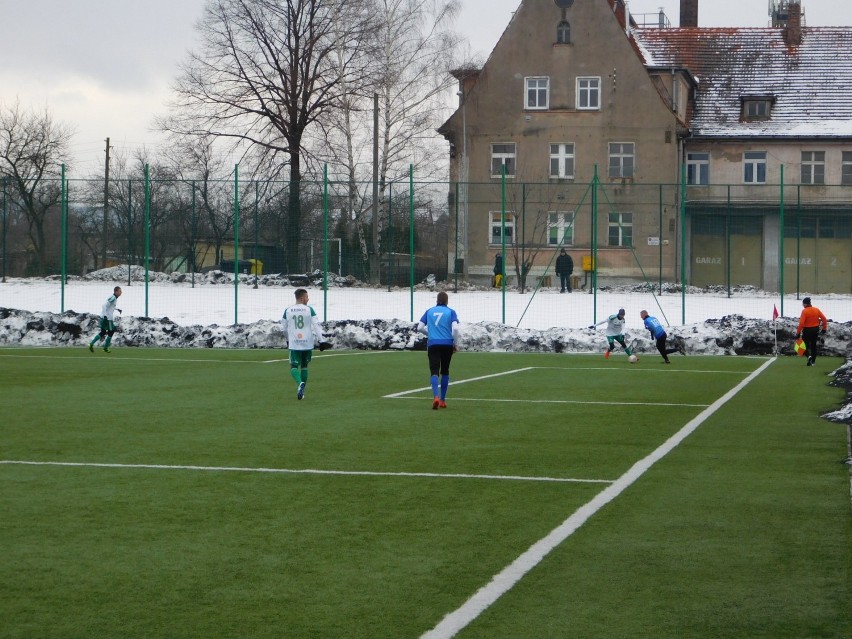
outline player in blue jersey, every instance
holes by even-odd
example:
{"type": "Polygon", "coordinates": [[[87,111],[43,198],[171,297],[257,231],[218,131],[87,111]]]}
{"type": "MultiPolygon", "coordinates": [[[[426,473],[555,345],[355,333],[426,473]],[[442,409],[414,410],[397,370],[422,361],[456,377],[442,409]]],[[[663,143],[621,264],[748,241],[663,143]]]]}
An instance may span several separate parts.
{"type": "Polygon", "coordinates": [[[450,365],[453,353],[457,351],[456,340],[458,336],[459,322],[456,312],[447,306],[448,302],[448,294],[442,291],[437,294],[437,305],[427,310],[423,315],[417,325],[417,330],[427,336],[427,350],[430,373],[430,381],[433,394],[432,408],[436,410],[440,408],[446,408],[446,397],[449,384],[449,375],[450,365]]]}
{"type": "Polygon", "coordinates": [[[666,365],[671,363],[668,357],[669,354],[678,353],[685,355],[684,345],[680,344],[674,348],[667,348],[666,344],[667,338],[667,334],[658,319],[649,315],[646,310],[642,310],[639,315],[643,320],[644,326],[651,334],[652,339],[654,339],[658,350],[662,356],[666,365]]]}
{"type": "Polygon", "coordinates": [[[320,341],[322,337],[321,328],[314,309],[308,305],[309,297],[306,289],[300,288],[295,291],[295,304],[286,309],[280,321],[288,343],[290,366],[290,373],[297,385],[297,400],[303,399],[308,378],[308,366],[311,360],[314,346],[319,345],[320,349],[324,351],[325,343],[320,341]]]}
{"type": "Polygon", "coordinates": [[[92,339],[88,346],[90,352],[94,352],[94,345],[106,337],[103,348],[103,352],[110,353],[110,347],[112,338],[115,332],[114,312],[122,313],[121,309],[116,308],[117,302],[122,293],[122,289],[116,285],[112,294],[103,305],[101,313],[100,326],[100,333],[92,339]]]}
{"type": "Polygon", "coordinates": [[[624,326],[626,322],[625,317],[625,309],[621,308],[616,314],[611,315],[605,320],[596,324],[589,326],[591,330],[603,324],[607,324],[606,335],[608,342],[608,347],[604,354],[606,359],[609,359],[610,355],[614,348],[614,343],[617,342],[622,346],[628,356],[632,355],[632,349],[625,343],[624,326]]]}

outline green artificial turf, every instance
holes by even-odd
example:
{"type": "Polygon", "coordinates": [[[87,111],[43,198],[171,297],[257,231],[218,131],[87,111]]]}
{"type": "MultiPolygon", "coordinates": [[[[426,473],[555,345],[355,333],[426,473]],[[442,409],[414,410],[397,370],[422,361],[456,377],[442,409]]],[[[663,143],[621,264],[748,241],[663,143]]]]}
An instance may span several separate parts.
{"type": "MultiPolygon", "coordinates": [[[[647,355],[634,366],[622,358],[576,355],[461,353],[455,357],[447,410],[432,411],[425,353],[333,352],[314,356],[305,400],[297,402],[284,351],[116,349],[110,354],[79,349],[0,349],[0,386],[4,395],[0,453],[0,463],[0,637],[164,637],[417,638],[435,626],[492,578],[764,363],[764,358],[676,357],[670,367],[647,355]]],[[[842,392],[827,385],[826,373],[841,361],[822,358],[815,369],[792,357],[774,363],[611,502],[598,511],[457,635],[464,638],[619,637],[850,637],[852,542],[845,427],[818,418],[841,402],[842,392]]]]}

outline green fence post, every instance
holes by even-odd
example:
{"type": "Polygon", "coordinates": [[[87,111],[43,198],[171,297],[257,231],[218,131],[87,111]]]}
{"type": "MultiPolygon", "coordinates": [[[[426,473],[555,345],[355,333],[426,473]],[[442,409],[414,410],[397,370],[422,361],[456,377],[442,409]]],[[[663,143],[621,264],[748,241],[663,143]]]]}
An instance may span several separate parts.
{"type": "Polygon", "coordinates": [[[501,295],[502,305],[501,323],[506,324],[506,301],[505,297],[506,291],[506,271],[507,273],[506,261],[506,167],[504,162],[501,168],[501,256],[502,264],[501,295]]]}
{"type": "Polygon", "coordinates": [[[62,163],[61,168],[60,212],[61,222],[61,240],[60,255],[61,263],[60,267],[61,273],[61,279],[60,312],[64,313],[65,290],[66,278],[66,255],[67,233],[67,195],[66,166],[62,163]]]}
{"type": "Polygon", "coordinates": [[[455,218],[454,241],[454,261],[453,265],[454,281],[454,293],[458,293],[458,266],[459,262],[458,249],[459,229],[458,231],[459,221],[459,184],[457,180],[455,184],[455,195],[454,199],[455,205],[455,218]]]}
{"type": "Polygon", "coordinates": [[[149,275],[150,253],[150,185],[149,166],[147,163],[144,168],[144,263],[145,312],[145,316],[150,318],[149,309],[149,275]]]}
{"type": "Polygon", "coordinates": [[[681,305],[682,315],[681,324],[686,325],[685,314],[686,292],[686,189],[686,163],[681,164],[681,185],[680,192],[681,192],[680,203],[681,235],[681,295],[682,301],[681,305]]]}
{"type": "Polygon", "coordinates": [[[132,201],[133,197],[132,186],[132,179],[128,179],[128,188],[127,229],[128,233],[127,242],[127,274],[128,280],[127,282],[128,288],[131,284],[131,264],[133,255],[131,254],[133,233],[132,230],[132,201]]]}
{"type": "Polygon", "coordinates": [[[662,217],[663,211],[663,199],[664,195],[663,191],[664,187],[663,184],[659,184],[659,191],[658,222],[659,231],[658,234],[658,259],[659,263],[658,278],[660,295],[662,295],[662,291],[663,279],[662,275],[663,265],[663,221],[662,217]]]}
{"type": "Polygon", "coordinates": [[[195,282],[195,259],[197,259],[196,236],[197,231],[196,224],[196,189],[195,180],[191,180],[191,185],[192,190],[191,205],[191,241],[190,243],[192,255],[191,263],[192,283],[192,288],[194,288],[195,282]]]}
{"type": "Polygon", "coordinates": [[[7,185],[8,181],[7,177],[2,179],[3,187],[3,198],[2,203],[3,220],[2,243],[2,282],[6,284],[7,254],[7,246],[6,242],[7,236],[7,185]]]}
{"type": "Polygon", "coordinates": [[[413,164],[409,164],[409,203],[410,229],[409,233],[410,271],[410,321],[413,322],[414,314],[414,270],[415,266],[414,251],[414,240],[415,236],[414,231],[414,193],[413,164]]]}
{"type": "Polygon", "coordinates": [[[258,211],[259,205],[259,182],[255,180],[255,196],[254,219],[255,240],[254,243],[254,281],[253,288],[258,289],[258,255],[259,233],[258,221],[259,221],[258,211]]]}
{"type": "Polygon", "coordinates": [[[598,219],[597,200],[598,196],[597,192],[598,182],[598,165],[594,164],[591,197],[590,203],[591,209],[591,271],[590,288],[589,293],[593,295],[593,323],[596,323],[597,281],[596,282],[598,265],[597,260],[597,249],[598,219]]]}
{"type": "Polygon", "coordinates": [[[783,163],[780,167],[781,184],[780,189],[780,207],[779,211],[780,215],[779,248],[779,277],[780,299],[780,313],[783,318],[784,310],[784,295],[785,289],[784,266],[784,245],[785,211],[784,188],[784,167],[783,163]]]}
{"type": "Polygon", "coordinates": [[[323,176],[323,209],[324,231],[324,283],[323,288],[324,292],[323,297],[323,321],[327,321],[328,274],[328,253],[329,231],[328,227],[329,223],[328,194],[328,164],[325,162],[323,176]]]}
{"type": "Polygon", "coordinates": [[[727,190],[726,212],[725,219],[725,239],[726,265],[725,272],[727,296],[729,299],[731,296],[731,264],[732,260],[731,247],[731,206],[730,185],[728,185],[727,190]]]}
{"type": "MultiPolygon", "coordinates": [[[[523,281],[523,287],[520,286],[521,282],[519,282],[519,291],[525,291],[527,287],[526,278],[527,274],[525,271],[526,267],[525,260],[525,241],[526,205],[526,181],[521,186],[521,244],[520,267],[519,273],[520,277],[523,281]]],[[[515,239],[517,239],[517,228],[515,231],[515,239]]]]}
{"type": "Polygon", "coordinates": [[[239,198],[238,175],[238,164],[235,164],[234,171],[234,325],[238,324],[238,310],[239,258],[239,198]]]}
{"type": "Polygon", "coordinates": [[[391,291],[393,279],[393,260],[392,256],[393,240],[392,202],[393,198],[393,181],[391,180],[388,184],[388,213],[387,248],[388,259],[387,280],[387,288],[389,293],[391,291]]]}

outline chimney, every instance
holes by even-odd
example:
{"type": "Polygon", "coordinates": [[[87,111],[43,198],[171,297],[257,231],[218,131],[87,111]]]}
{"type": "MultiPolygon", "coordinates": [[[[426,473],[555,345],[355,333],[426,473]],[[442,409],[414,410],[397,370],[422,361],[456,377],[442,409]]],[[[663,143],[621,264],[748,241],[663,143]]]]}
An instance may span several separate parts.
{"type": "Polygon", "coordinates": [[[797,1],[789,3],[789,9],[788,20],[785,29],[785,40],[788,46],[797,46],[801,44],[802,39],[801,4],[797,1]]]}
{"type": "Polygon", "coordinates": [[[680,27],[698,27],[698,0],[680,0],[680,27]]]}

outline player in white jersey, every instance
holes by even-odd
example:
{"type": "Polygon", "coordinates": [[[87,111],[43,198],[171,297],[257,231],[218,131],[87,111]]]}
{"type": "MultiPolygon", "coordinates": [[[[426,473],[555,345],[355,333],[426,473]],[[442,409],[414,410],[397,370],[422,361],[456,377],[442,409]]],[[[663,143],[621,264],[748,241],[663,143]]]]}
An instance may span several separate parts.
{"type": "Polygon", "coordinates": [[[105,337],[107,337],[103,347],[104,352],[109,353],[112,337],[115,331],[114,314],[116,311],[122,313],[121,309],[116,308],[117,301],[122,293],[122,289],[116,286],[112,295],[105,302],[102,307],[100,323],[100,331],[98,335],[90,341],[88,348],[90,352],[94,352],[94,345],[105,337]]]}
{"type": "Polygon", "coordinates": [[[605,358],[608,359],[614,347],[614,343],[617,342],[624,348],[629,357],[632,353],[632,349],[625,344],[624,327],[626,322],[625,315],[625,309],[621,308],[616,314],[611,315],[605,320],[596,324],[589,326],[590,330],[605,323],[607,324],[606,331],[606,335],[608,342],[608,347],[605,353],[605,358]]]}
{"type": "Polygon", "coordinates": [[[306,383],[308,379],[308,366],[311,360],[313,347],[318,346],[323,350],[325,343],[321,343],[322,335],[321,328],[314,309],[308,305],[309,298],[307,290],[300,288],[295,291],[296,303],[284,311],[281,322],[290,353],[290,373],[297,385],[297,399],[301,400],[304,396],[306,383]]]}

